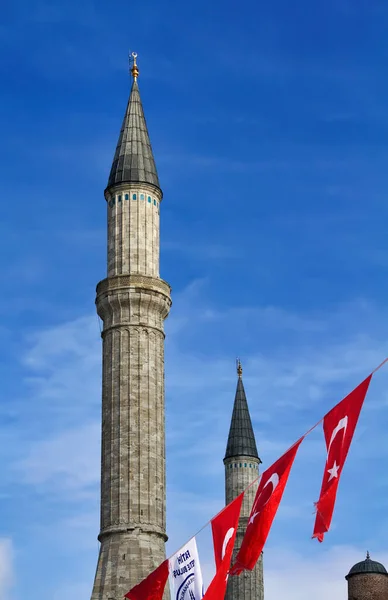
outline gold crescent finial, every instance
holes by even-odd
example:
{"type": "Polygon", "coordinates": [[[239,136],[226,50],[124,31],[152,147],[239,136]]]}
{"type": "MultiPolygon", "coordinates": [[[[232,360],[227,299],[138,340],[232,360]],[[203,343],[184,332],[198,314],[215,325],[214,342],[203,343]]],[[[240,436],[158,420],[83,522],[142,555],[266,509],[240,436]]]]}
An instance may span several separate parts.
{"type": "Polygon", "coordinates": [[[243,371],[240,359],[238,358],[236,359],[237,367],[237,373],[239,378],[243,377],[242,376],[243,371]]]}
{"type": "Polygon", "coordinates": [[[133,62],[132,68],[131,71],[133,78],[136,80],[139,75],[139,70],[137,64],[137,56],[138,56],[136,52],[132,52],[131,54],[133,62]]]}

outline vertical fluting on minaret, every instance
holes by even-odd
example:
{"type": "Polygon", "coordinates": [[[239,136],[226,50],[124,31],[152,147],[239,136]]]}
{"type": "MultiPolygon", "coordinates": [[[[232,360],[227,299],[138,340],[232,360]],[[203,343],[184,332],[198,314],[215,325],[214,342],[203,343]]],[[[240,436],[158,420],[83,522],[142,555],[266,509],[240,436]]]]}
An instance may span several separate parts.
{"type": "Polygon", "coordinates": [[[106,190],[108,233],[107,263],[108,267],[107,278],[98,284],[96,302],[98,314],[103,322],[101,505],[100,552],[91,600],[121,600],[128,591],[164,560],[166,535],[165,414],[164,401],[164,320],[168,315],[171,304],[169,285],[159,278],[159,213],[162,196],[137,83],[139,72],[134,54],[133,83],[106,190]]]}
{"type": "MultiPolygon", "coordinates": [[[[237,366],[238,379],[233,411],[226,452],[224,460],[225,470],[225,488],[226,504],[228,504],[258,478],[261,460],[258,455],[257,448],[244,387],[242,379],[242,368],[239,360],[237,366]]],[[[239,576],[229,576],[225,600],[264,600],[263,562],[261,557],[254,569],[250,571],[245,571],[239,576]]],[[[257,483],[251,486],[245,493],[235,544],[234,558],[240,548],[244,536],[257,488],[257,483]]]]}

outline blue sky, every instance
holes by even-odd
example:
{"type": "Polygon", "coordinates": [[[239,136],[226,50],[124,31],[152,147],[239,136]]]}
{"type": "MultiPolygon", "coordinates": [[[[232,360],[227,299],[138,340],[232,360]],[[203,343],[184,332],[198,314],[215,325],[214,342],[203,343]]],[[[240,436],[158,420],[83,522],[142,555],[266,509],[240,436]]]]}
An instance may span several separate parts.
{"type": "MultiPolygon", "coordinates": [[[[0,367],[2,386],[0,410],[0,600],[41,600],[84,600],[90,594],[98,552],[99,502],[100,336],[94,305],[95,284],[105,276],[105,202],[103,195],[129,90],[127,51],[137,50],[141,72],[139,83],[164,195],[161,211],[162,275],[172,285],[174,305],[166,325],[166,393],[169,547],[172,552],[223,506],[223,459],[236,384],[235,357],[240,355],[259,451],[266,467],[388,355],[387,287],[388,164],[388,7],[378,0],[329,0],[323,4],[249,1],[137,2],[5,0],[0,27],[1,129],[0,165],[3,202],[0,265],[2,274],[0,367]]],[[[345,599],[345,573],[367,551],[388,565],[387,368],[374,377],[341,483],[333,526],[323,545],[311,540],[313,504],[319,492],[324,460],[323,435],[317,430],[302,446],[265,551],[266,600],[345,599]]]]}

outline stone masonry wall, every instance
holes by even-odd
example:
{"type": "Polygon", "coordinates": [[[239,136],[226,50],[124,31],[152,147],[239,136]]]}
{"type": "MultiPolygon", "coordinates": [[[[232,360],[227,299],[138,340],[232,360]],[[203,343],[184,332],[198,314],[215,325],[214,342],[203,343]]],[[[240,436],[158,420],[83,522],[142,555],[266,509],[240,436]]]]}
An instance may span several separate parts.
{"type": "Polygon", "coordinates": [[[144,578],[165,559],[166,523],[165,420],[164,385],[164,320],[168,315],[171,304],[169,286],[159,278],[159,212],[160,192],[151,186],[130,184],[117,186],[106,194],[108,207],[108,277],[97,285],[97,311],[103,322],[102,427],[101,506],[100,552],[91,600],[122,600],[125,593],[144,578]]]}
{"type": "MultiPolygon", "coordinates": [[[[259,460],[249,457],[240,456],[225,460],[225,485],[226,505],[235,498],[251,483],[259,477],[259,460]]],[[[263,565],[263,559],[261,557],[253,570],[244,572],[238,576],[229,576],[228,585],[226,596],[226,600],[264,600],[263,565]]],[[[258,485],[255,482],[245,494],[240,517],[239,527],[237,533],[233,558],[235,557],[241,546],[258,485]]]]}
{"type": "Polygon", "coordinates": [[[372,573],[367,574],[359,574],[349,577],[348,582],[348,600],[388,600],[388,576],[384,574],[372,573]]]}
{"type": "Polygon", "coordinates": [[[141,274],[157,278],[159,277],[160,232],[159,219],[161,195],[160,191],[148,185],[123,184],[115,187],[113,192],[107,193],[108,249],[108,277],[123,274],[141,274]]]}

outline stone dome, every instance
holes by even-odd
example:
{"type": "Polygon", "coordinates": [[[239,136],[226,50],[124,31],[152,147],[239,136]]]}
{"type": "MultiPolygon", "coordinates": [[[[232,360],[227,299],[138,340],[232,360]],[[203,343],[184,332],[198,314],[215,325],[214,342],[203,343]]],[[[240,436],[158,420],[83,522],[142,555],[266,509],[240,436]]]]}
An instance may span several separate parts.
{"type": "Polygon", "coordinates": [[[385,567],[380,563],[371,559],[368,552],[365,560],[358,563],[353,566],[346,577],[346,579],[355,575],[360,574],[383,574],[388,576],[388,573],[385,567]]]}

